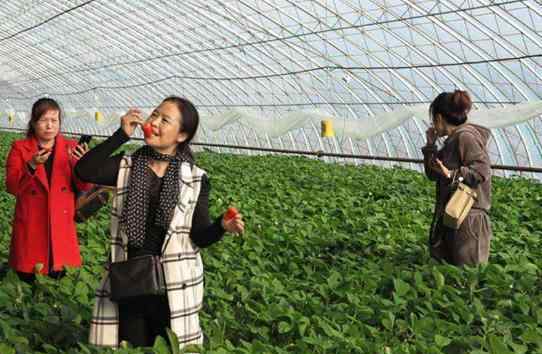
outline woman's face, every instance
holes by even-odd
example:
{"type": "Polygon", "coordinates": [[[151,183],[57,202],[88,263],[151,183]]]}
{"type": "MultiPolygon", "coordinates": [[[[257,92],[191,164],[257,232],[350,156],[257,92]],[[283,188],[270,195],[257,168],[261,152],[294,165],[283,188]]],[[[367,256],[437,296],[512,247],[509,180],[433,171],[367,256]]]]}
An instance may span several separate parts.
{"type": "Polygon", "coordinates": [[[175,103],[166,101],[162,103],[155,109],[147,120],[147,122],[151,124],[152,130],[152,134],[148,137],[145,138],[145,142],[150,146],[163,153],[173,153],[179,143],[184,142],[187,138],[187,133],[181,132],[182,116],[180,111],[175,103]]]}
{"type": "Polygon", "coordinates": [[[433,120],[433,128],[436,130],[437,134],[438,137],[442,137],[446,135],[446,127],[444,123],[444,121],[441,114],[436,114],[435,118],[433,120]]]}
{"type": "Polygon", "coordinates": [[[60,112],[56,110],[47,110],[34,124],[34,128],[35,136],[40,140],[44,141],[48,141],[52,140],[56,137],[59,132],[60,128],[60,112]]]}

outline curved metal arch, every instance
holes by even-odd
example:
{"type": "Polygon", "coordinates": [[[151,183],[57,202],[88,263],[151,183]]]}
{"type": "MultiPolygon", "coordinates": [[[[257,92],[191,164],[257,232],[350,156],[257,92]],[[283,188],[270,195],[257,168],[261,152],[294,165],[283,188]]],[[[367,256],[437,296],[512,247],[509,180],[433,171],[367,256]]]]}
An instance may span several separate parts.
{"type": "MultiPolygon", "coordinates": [[[[321,82],[320,78],[318,78],[315,74],[311,72],[310,74],[313,79],[314,79],[321,82]]],[[[320,97],[321,96],[324,101],[324,102],[328,102],[327,101],[324,96],[323,98],[318,91],[317,93],[320,97]]],[[[295,47],[291,47],[292,50],[294,50],[299,53],[299,49],[295,47]]],[[[328,105],[331,109],[337,113],[333,105],[328,105]]],[[[312,62],[314,61],[312,58],[305,56],[306,59],[312,62]]],[[[269,18],[268,19],[269,21],[274,22],[279,26],[281,25],[279,24],[278,24],[273,20],[269,18]]],[[[251,21],[253,24],[252,20],[245,17],[246,21],[251,21]]],[[[252,9],[250,6],[248,6],[244,1],[243,3],[244,5],[252,9]]],[[[269,32],[268,30],[264,29],[261,30],[269,32]]],[[[275,36],[275,35],[270,33],[270,35],[275,36]]],[[[262,16],[266,17],[266,16],[262,14],[262,16]]],[[[355,113],[352,110],[351,113],[355,113]]],[[[342,101],[342,98],[338,98],[341,99],[342,101]]],[[[347,109],[351,110],[350,108],[347,109]]],[[[235,11],[237,10],[232,10],[235,11]]]]}
{"type": "MultiPolygon", "coordinates": [[[[416,88],[405,78],[394,70],[388,70],[391,74],[397,78],[418,97],[422,98],[421,92],[416,88]]],[[[382,100],[381,97],[362,80],[355,75],[352,75],[375,99],[381,101],[383,106],[389,109],[389,104],[382,100]]],[[[344,36],[342,39],[368,56],[372,57],[376,61],[384,65],[386,64],[383,61],[376,57],[371,55],[371,53],[359,46],[354,42],[344,36]]],[[[373,75],[385,89],[401,98],[401,94],[396,90],[385,82],[377,75],[373,75]]],[[[387,132],[381,133],[386,149],[388,156],[392,156],[387,132]]],[[[303,10],[308,16],[313,18],[324,26],[332,28],[307,11],[303,10]]],[[[329,9],[328,10],[338,18],[348,24],[352,25],[349,21],[345,19],[337,13],[329,9]]],[[[334,46],[334,48],[348,57],[349,53],[345,53],[342,49],[336,46],[331,42],[326,42],[334,46]]],[[[348,86],[345,86],[354,97],[359,98],[357,94],[352,91],[348,86]]],[[[403,140],[404,144],[406,144],[406,142],[402,131],[401,136],[403,140]]],[[[350,60],[357,63],[359,66],[359,63],[351,57],[350,60]]],[[[369,114],[374,115],[373,111],[369,109],[369,114]]],[[[350,139],[350,144],[353,150],[353,145],[350,139]]],[[[317,35],[319,38],[324,39],[321,35],[317,35]]],[[[294,4],[293,2],[288,0],[289,4],[294,4]]],[[[335,143],[337,146],[337,142],[335,138],[335,143]]]]}
{"type": "MultiPolygon", "coordinates": [[[[277,89],[281,89],[281,86],[279,82],[273,78],[268,78],[266,82],[261,82],[260,84],[265,87],[265,84],[269,82],[273,84],[277,89]]],[[[232,83],[242,92],[248,97],[252,97],[247,90],[234,80],[230,82],[232,83]]],[[[200,15],[205,17],[211,20],[214,24],[218,26],[222,26],[221,22],[210,17],[206,14],[200,13],[200,15]]],[[[239,69],[248,74],[251,74],[245,67],[241,66],[239,69]]],[[[268,69],[272,69],[266,64],[262,62],[262,66],[268,69]]],[[[256,82],[259,82],[265,79],[255,78],[256,82]]],[[[229,29],[224,26],[222,30],[229,31],[229,29]]],[[[263,74],[263,72],[253,69],[259,74],[263,74]]],[[[248,55],[255,59],[257,59],[250,53],[246,55],[248,55]]],[[[210,29],[211,32],[218,32],[218,30],[210,29]]],[[[288,82],[288,83],[293,89],[295,86],[288,82]]],[[[228,38],[228,42],[235,43],[228,38]]],[[[229,73],[234,73],[234,71],[230,69],[229,73]]],[[[218,63],[218,60],[210,59],[218,63]]],[[[235,35],[234,31],[229,33],[231,33],[235,35]]]]}
{"type": "MultiPolygon", "coordinates": [[[[434,44],[435,44],[440,48],[448,52],[451,54],[452,57],[456,57],[456,60],[460,59],[455,56],[455,55],[451,53],[444,47],[440,44],[436,42],[432,39],[430,39],[423,32],[419,32],[416,28],[416,32],[423,35],[424,37],[428,39],[434,44]]],[[[475,73],[473,69],[466,67],[463,69],[467,70],[482,83],[489,82],[482,76],[480,76],[476,73],[475,73]]],[[[503,157],[503,152],[502,148],[498,139],[495,139],[496,145],[498,150],[501,155],[501,160],[503,157]]],[[[494,92],[490,90],[489,92],[493,94],[496,99],[498,99],[498,97],[494,92]]],[[[490,89],[490,86],[486,84],[486,88],[490,89]]],[[[404,23],[409,27],[411,27],[408,23],[404,23]]],[[[494,84],[491,83],[491,87],[492,86],[496,88],[494,84]]],[[[415,28],[411,28],[412,31],[415,28]]],[[[525,140],[522,141],[525,142],[525,140]]]]}
{"type": "MultiPolygon", "coordinates": [[[[375,115],[371,108],[364,104],[359,96],[347,85],[343,85],[342,82],[339,82],[352,96],[356,98],[361,102],[361,106],[363,106],[371,116],[375,115]]],[[[375,91],[370,88],[365,82],[355,75],[354,77],[359,84],[367,90],[375,99],[380,100],[381,97],[377,95],[375,91]]],[[[375,75],[375,77],[379,82],[391,92],[393,92],[400,96],[398,92],[394,89],[381,80],[381,78],[375,75]]],[[[385,134],[382,134],[388,156],[391,156],[390,146],[385,134]]],[[[320,52],[316,51],[316,54],[326,61],[336,64],[335,62],[326,57],[320,52]]],[[[341,52],[346,56],[349,53],[345,53],[341,49],[333,45],[333,43],[327,42],[341,52]]],[[[277,9],[277,11],[281,11],[283,15],[293,19],[290,15],[285,12],[281,10],[277,9]]],[[[350,108],[352,107],[346,106],[353,116],[358,115],[350,108]]],[[[334,139],[335,146],[338,152],[339,150],[337,139],[334,139]]],[[[306,14],[318,21],[320,20],[312,15],[313,14],[308,13],[306,14]]],[[[275,21],[260,13],[261,16],[268,18],[269,21],[275,21]]],[[[350,41],[349,41],[352,46],[356,44],[350,41]]],[[[387,106],[384,101],[382,105],[387,106]]],[[[323,39],[320,35],[316,35],[320,38],[323,39]]],[[[343,101],[342,97],[338,98],[343,101]]],[[[327,26],[327,24],[323,23],[322,24],[327,26]]],[[[363,51],[363,48],[358,48],[363,51]]],[[[378,58],[375,58],[375,60],[379,60],[378,58]]],[[[285,27],[284,30],[288,31],[285,27]]]]}
{"type": "MultiPolygon", "coordinates": [[[[465,37],[454,30],[448,25],[440,20],[431,15],[425,10],[419,6],[415,4],[412,0],[402,0],[404,1],[421,13],[428,15],[428,20],[435,24],[460,42],[478,55],[485,60],[489,60],[490,58],[484,50],[472,42],[467,40],[465,37]]],[[[494,62],[487,63],[496,70],[500,74],[510,82],[516,89],[525,99],[529,99],[529,95],[524,92],[524,89],[531,91],[531,89],[527,87],[522,88],[518,86],[518,83],[511,79],[501,68],[501,66],[494,62]]],[[[508,72],[510,71],[507,67],[503,68],[508,72]]]]}
{"type": "MultiPolygon", "coordinates": [[[[513,47],[512,43],[499,33],[494,32],[491,28],[490,29],[487,25],[485,26],[471,15],[470,14],[458,12],[459,16],[470,23],[474,27],[481,32],[485,34],[488,38],[492,38],[496,34],[499,38],[499,42],[500,46],[514,56],[517,57],[526,54],[513,47]]],[[[528,68],[530,72],[540,80],[542,80],[542,76],[529,64],[525,60],[524,65],[528,68]]],[[[534,95],[534,97],[537,97],[536,93],[521,80],[515,82],[528,88],[534,95]]],[[[443,3],[450,8],[454,8],[450,1],[446,0],[442,0],[443,3]]],[[[517,75],[511,71],[511,74],[517,78],[517,75]]],[[[491,9],[492,11],[497,9],[491,9]]],[[[504,19],[507,17],[503,17],[503,21],[504,19]]],[[[457,9],[457,5],[455,8],[457,9]]]]}
{"type": "MultiPolygon", "coordinates": [[[[411,84],[409,80],[395,70],[387,69],[386,71],[398,79],[405,87],[413,92],[419,99],[426,98],[417,87],[411,84]]],[[[357,43],[345,37],[341,38],[346,41],[351,45],[372,59],[384,66],[386,66],[385,62],[357,44],[357,43]]],[[[402,96],[394,88],[390,86],[376,74],[369,72],[371,74],[386,88],[386,90],[394,94],[399,97],[402,96]]],[[[429,85],[435,88],[438,86],[418,69],[414,69],[429,85]]],[[[339,19],[348,25],[353,26],[351,22],[338,13],[331,10],[327,10],[334,14],[339,19]]],[[[368,33],[364,31],[363,35],[370,37],[372,41],[384,49],[388,49],[387,47],[381,44],[378,40],[374,38],[368,33]]],[[[399,55],[392,52],[391,53],[395,58],[404,63],[409,63],[399,55]]],[[[353,10],[357,10],[356,8],[352,7],[350,3],[346,1],[342,1],[353,10]]],[[[359,80],[363,81],[352,72],[350,74],[359,80]]],[[[389,103],[382,102],[383,105],[389,106],[389,103]]],[[[346,57],[350,53],[344,53],[346,57]]],[[[388,33],[394,35],[393,31],[388,33]]],[[[386,29],[379,26],[383,30],[388,30],[386,29]]],[[[352,57],[352,61],[356,62],[352,57]]],[[[306,13],[310,16],[312,14],[306,13]]],[[[369,14],[367,17],[371,18],[369,14]]],[[[361,66],[359,62],[356,63],[361,66]]],[[[290,1],[288,2],[292,3],[294,2],[290,1]]],[[[318,4],[322,7],[322,4],[318,4]]],[[[336,48],[341,51],[340,48],[336,48]]],[[[323,39],[320,35],[319,37],[323,39]]],[[[315,17],[316,20],[319,20],[315,17]]]]}
{"type": "MultiPolygon", "coordinates": [[[[239,86],[239,89],[242,90],[243,90],[243,88],[239,86]]],[[[250,94],[249,96],[247,92],[247,97],[250,97],[250,94]]]]}
{"type": "MultiPolygon", "coordinates": [[[[80,76],[76,78],[78,79],[77,80],[81,82],[86,82],[90,84],[90,82],[86,77],[80,76]]],[[[81,26],[80,29],[83,33],[87,27],[88,29],[88,25],[84,24],[84,26],[81,26]]],[[[70,85],[66,85],[66,82],[60,82],[62,83],[58,86],[72,86],[70,85]]],[[[119,45],[123,45],[125,44],[121,41],[117,41],[117,42],[119,45]]],[[[49,90],[49,87],[53,86],[51,85],[43,85],[48,88],[45,90],[49,90]]],[[[126,74],[124,75],[128,75],[130,74],[126,74]]],[[[50,31],[55,31],[53,30],[52,30],[50,31]]],[[[51,49],[56,49],[54,48],[53,48],[51,49]]],[[[115,95],[115,93],[112,94],[115,95]]]]}
{"type": "MultiPolygon", "coordinates": [[[[130,49],[130,47],[126,45],[124,41],[122,40],[123,38],[122,37],[118,39],[115,38],[115,40],[118,44],[127,49],[130,49]]],[[[134,75],[129,72],[124,72],[123,74],[126,76],[131,77],[131,80],[137,81],[138,77],[134,75]]],[[[200,91],[200,90],[195,87],[194,86],[194,91],[199,93],[199,94],[204,97],[207,96],[200,91]]],[[[218,97],[216,96],[214,97],[216,101],[219,101],[218,97]]],[[[134,90],[138,90],[138,88],[131,88],[134,90]]],[[[127,38],[129,39],[126,39],[125,40],[129,41],[131,39],[127,38]]],[[[117,93],[113,93],[114,95],[117,93]]],[[[135,37],[134,40],[136,39],[135,37]]]]}
{"type": "MultiPolygon", "coordinates": [[[[513,79],[513,77],[517,77],[509,68],[501,64],[500,67],[505,68],[501,71],[496,63],[490,63],[491,66],[511,83],[522,96],[527,99],[537,97],[537,96],[532,89],[523,83],[513,79]],[[522,90],[526,89],[531,93],[531,97],[522,90]],[[504,71],[505,70],[510,72],[510,77],[506,75],[504,71]]],[[[448,25],[433,17],[429,20],[438,25],[461,42],[464,45],[468,47],[483,58],[488,59],[487,53],[481,48],[470,41],[467,41],[464,36],[460,35],[456,31],[452,31],[448,25]]],[[[516,127],[518,133],[524,146],[530,166],[533,166],[532,157],[522,130],[516,127]]],[[[475,25],[473,20],[469,16],[462,13],[458,13],[460,17],[468,21],[477,29],[489,37],[492,36],[480,26],[475,25]]],[[[513,54],[517,55],[513,50],[501,43],[501,46],[513,54]]],[[[442,0],[449,7],[451,7],[446,0],[442,0]]],[[[407,0],[408,4],[412,4],[410,0],[407,0]]],[[[416,10],[420,11],[419,6],[416,10]]],[[[529,65],[530,70],[534,70],[530,67],[529,65]]],[[[538,74],[537,77],[541,78],[538,74]]]]}
{"type": "MultiPolygon", "coordinates": [[[[17,47],[12,48],[7,47],[7,51],[10,51],[14,54],[1,53],[10,59],[10,66],[19,72],[21,72],[20,68],[25,68],[25,70],[32,72],[36,72],[36,69],[41,68],[46,68],[43,70],[48,70],[51,68],[44,65],[43,63],[50,59],[50,62],[56,63],[57,61],[52,58],[48,58],[47,53],[41,54],[39,58],[44,58],[47,60],[40,61],[32,60],[33,55],[25,55],[17,50],[13,50],[17,47]]],[[[13,86],[17,87],[16,85],[13,86]]]]}
{"type": "MultiPolygon", "coordinates": [[[[290,135],[290,139],[294,145],[294,147],[296,147],[295,143],[291,136],[290,135]]],[[[303,130],[303,135],[306,140],[306,135],[304,131],[303,130]]],[[[247,96],[249,96],[248,93],[247,96]]],[[[260,139],[257,140],[260,141],[260,139]]]]}
{"type": "MultiPolygon", "coordinates": [[[[435,64],[434,60],[424,53],[424,52],[413,46],[402,38],[386,27],[382,25],[377,25],[381,30],[391,35],[402,43],[408,48],[414,51],[419,55],[429,62],[435,64]]],[[[453,74],[448,72],[440,67],[436,67],[440,72],[452,82],[458,83],[462,83],[461,80],[455,78],[453,74]]],[[[406,22],[404,23],[411,31],[415,31],[434,44],[436,44],[440,47],[442,46],[437,43],[432,39],[425,35],[426,34],[420,31],[406,22]]],[[[496,145],[502,160],[502,148],[498,140],[496,140],[496,145]]],[[[415,120],[416,125],[422,136],[424,134],[419,125],[417,121],[415,120]]],[[[368,14],[364,14],[376,22],[377,19],[373,17],[368,14]]],[[[422,72],[416,69],[417,73],[426,76],[422,72]]],[[[399,17],[392,13],[392,14],[397,20],[399,17]]],[[[494,94],[493,94],[496,99],[498,97],[494,94]]],[[[465,68],[470,71],[470,68],[465,68]]],[[[490,90],[491,94],[493,92],[490,90]]]]}
{"type": "MultiPolygon", "coordinates": [[[[395,37],[404,43],[404,42],[401,37],[397,36],[393,31],[388,31],[387,27],[382,26],[378,26],[383,30],[387,32],[395,37]]],[[[410,158],[410,152],[408,148],[408,146],[406,146],[406,142],[404,134],[405,133],[401,130],[400,129],[401,136],[405,145],[407,153],[410,158]]],[[[335,13],[336,16],[342,19],[345,23],[350,24],[351,24],[349,21],[343,18],[339,15],[335,13]]],[[[425,74],[421,73],[419,70],[415,70],[418,71],[425,79],[425,74]]],[[[413,48],[417,51],[420,51],[416,48],[413,48]]],[[[425,57],[424,53],[419,53],[421,54],[425,57]]],[[[361,48],[366,54],[368,53],[361,48]]],[[[448,77],[447,72],[444,72],[448,77]]],[[[375,42],[377,41],[373,39],[374,43],[375,42]]],[[[431,85],[434,87],[437,85],[431,85]]],[[[410,44],[409,47],[411,47],[410,44]]],[[[402,58],[399,59],[402,60],[402,58]]],[[[454,81],[453,78],[452,81],[454,81]]]]}
{"type": "MultiPolygon", "coordinates": [[[[513,17],[509,12],[505,11],[499,7],[488,7],[488,10],[494,13],[505,21],[511,26],[515,28],[520,33],[530,39],[533,45],[537,45],[542,50],[542,46],[539,41],[540,40],[535,37],[539,36],[532,28],[520,21],[517,17],[513,17]]],[[[485,4],[490,4],[490,2],[485,2],[485,0],[478,0],[485,4]]],[[[503,37],[500,33],[498,37],[503,38],[503,37]]],[[[528,7],[528,4],[524,4],[528,7]]],[[[483,25],[483,23],[480,24],[483,25]]]]}
{"type": "MultiPolygon", "coordinates": [[[[124,75],[128,75],[130,74],[126,74],[124,75]]],[[[249,96],[248,94],[247,96],[249,96]]]]}
{"type": "MultiPolygon", "coordinates": [[[[40,44],[47,47],[51,46],[49,42],[52,42],[53,38],[63,38],[63,34],[70,31],[69,27],[60,28],[53,26],[49,26],[47,32],[55,34],[52,36],[48,36],[47,40],[45,40],[40,44]]],[[[61,61],[55,60],[50,60],[50,61],[62,66],[66,66],[66,60],[61,61]]],[[[64,57],[64,59],[73,59],[73,56],[66,56],[68,57],[64,57]]],[[[46,32],[40,29],[38,33],[42,32],[46,32]]],[[[53,49],[53,51],[58,49],[56,48],[51,48],[53,49]]]]}
{"type": "MultiPolygon", "coordinates": [[[[390,70],[391,73],[396,76],[402,81],[405,86],[412,89],[413,92],[420,98],[425,97],[420,93],[422,92],[418,93],[418,89],[413,87],[408,80],[394,71],[390,70]]],[[[408,156],[411,157],[411,153],[405,137],[405,132],[402,127],[398,127],[401,138],[406,151],[408,156]]],[[[349,41],[350,44],[356,47],[367,55],[380,62],[383,63],[380,59],[371,55],[371,53],[358,46],[353,42],[349,41]]],[[[349,25],[353,25],[352,23],[337,13],[332,10],[326,9],[344,22],[349,25]]],[[[419,70],[415,69],[430,85],[436,88],[437,86],[419,70]]],[[[403,41],[401,37],[395,36],[397,35],[383,26],[379,26],[382,30],[388,32],[395,37],[401,41],[403,41]]],[[[406,62],[403,58],[399,56],[392,52],[400,61],[406,62]]],[[[378,43],[378,41],[373,38],[373,42],[378,43]]],[[[397,92],[393,89],[391,89],[392,92],[397,92]]],[[[343,41],[348,39],[343,37],[343,41]]],[[[354,10],[358,10],[352,7],[350,7],[354,10]]],[[[365,16],[371,17],[369,14],[365,16]]],[[[383,105],[387,105],[387,104],[383,102],[383,105]]],[[[368,35],[367,32],[363,34],[368,35]]],[[[389,89],[390,86],[386,85],[389,89]]],[[[382,45],[383,49],[385,47],[382,45]]],[[[389,155],[389,149],[388,152],[389,155]]]]}
{"type": "MultiPolygon", "coordinates": [[[[125,37],[119,37],[117,42],[122,44],[123,48],[129,51],[133,48],[127,43],[137,42],[138,38],[130,32],[125,34],[125,37]]],[[[122,23],[126,26],[129,26],[131,22],[130,16],[126,16],[126,18],[122,17],[118,18],[118,21],[122,23]]],[[[149,73],[152,73],[156,75],[159,75],[160,70],[156,70],[153,66],[152,63],[148,63],[147,68],[149,73]]],[[[200,96],[205,97],[208,96],[200,90],[195,86],[188,84],[188,86],[192,86],[192,90],[200,96]]],[[[139,32],[140,37],[144,37],[146,35],[144,33],[139,31],[136,26],[135,33],[139,32]]],[[[129,76],[132,75],[130,71],[123,71],[123,75],[129,76]]],[[[212,94],[212,92],[206,92],[212,95],[216,101],[219,101],[218,96],[212,94]]],[[[150,50],[154,46],[149,45],[145,42],[144,43],[150,50]]],[[[170,80],[166,83],[174,87],[176,87],[170,82],[174,80],[170,80]]],[[[110,32],[114,33],[114,28],[112,28],[110,32]]],[[[137,91],[140,88],[131,88],[137,91]]],[[[165,90],[162,86],[162,91],[166,91],[165,90]]],[[[155,90],[156,94],[160,91],[155,90]]],[[[159,37],[154,41],[158,40],[159,42],[159,37]]],[[[145,97],[145,95],[141,95],[141,97],[145,97]]],[[[140,77],[134,76],[138,79],[140,77]]]]}
{"type": "MultiPolygon", "coordinates": [[[[220,25],[217,20],[215,23],[215,24],[220,25]]],[[[321,96],[318,92],[318,96],[319,95],[323,98],[325,97],[321,96]]],[[[250,94],[249,96],[247,92],[247,97],[250,97],[250,94]]],[[[242,90],[244,89],[240,87],[241,91],[242,90]]],[[[307,97],[310,97],[308,94],[307,97]]],[[[305,132],[302,133],[305,134],[305,132]]],[[[306,135],[305,136],[306,138],[306,135]]]]}
{"type": "MultiPolygon", "coordinates": [[[[423,31],[422,31],[415,26],[411,25],[407,22],[402,23],[409,28],[409,31],[416,33],[443,52],[458,62],[462,62],[460,58],[447,48],[423,31]]],[[[467,66],[462,69],[467,71],[470,75],[481,83],[486,85],[489,92],[495,99],[499,99],[497,92],[501,91],[495,84],[488,81],[481,76],[472,68],[467,66]]],[[[431,64],[438,64],[434,60],[408,42],[399,37],[395,37],[396,39],[400,39],[402,43],[406,45],[410,49],[414,51],[419,55],[420,55],[431,64]]],[[[443,69],[439,68],[441,73],[442,73],[449,79],[451,74],[443,69]]],[[[452,82],[459,83],[463,86],[464,82],[458,78],[457,80],[451,79],[452,82]]],[[[388,13],[398,19],[400,19],[400,16],[390,11],[388,13]]],[[[383,26],[379,26],[382,30],[387,29],[383,26]]],[[[370,0],[372,3],[377,4],[374,0],[370,0]]]]}
{"type": "MultiPolygon", "coordinates": [[[[60,81],[59,86],[64,87],[73,87],[71,83],[67,85],[65,81],[60,81]]],[[[90,83],[87,79],[87,78],[80,76],[78,76],[77,79],[78,81],[90,83]]],[[[46,88],[43,90],[49,91],[50,87],[54,86],[52,85],[42,85],[46,88]]],[[[49,42],[43,45],[47,47],[45,48],[49,48],[49,42]]],[[[53,51],[54,50],[57,48],[51,47],[50,47],[53,51]]],[[[51,61],[55,62],[59,62],[56,60],[51,60],[51,61]]],[[[59,80],[58,78],[54,78],[53,80],[59,80]]],[[[49,30],[52,31],[54,34],[54,30],[49,30]]],[[[118,43],[121,44],[123,43],[118,43]]]]}
{"type": "MultiPolygon", "coordinates": [[[[295,51],[300,55],[310,62],[314,62],[314,59],[306,55],[296,46],[291,46],[290,44],[289,48],[295,51]]],[[[281,26],[281,24],[277,22],[263,14],[258,12],[248,5],[243,1],[241,1],[245,6],[256,12],[260,15],[267,18],[270,22],[274,22],[277,26],[281,26]]],[[[312,78],[321,83],[323,83],[318,76],[311,72],[310,75],[312,78]]],[[[275,34],[266,29],[262,28],[261,31],[266,32],[275,37],[275,34]]],[[[300,67],[304,67],[299,63],[290,58],[290,60],[300,67]]],[[[328,105],[332,110],[336,112],[336,111],[332,105],[328,103],[328,105]]],[[[322,98],[325,103],[327,100],[317,92],[318,95],[322,98]]],[[[251,19],[245,17],[244,19],[250,21],[254,23],[251,19]]],[[[350,90],[350,88],[343,85],[344,89],[350,90]]],[[[338,98],[343,102],[342,98],[338,98]]],[[[352,114],[356,114],[352,111],[351,112],[352,114]]],[[[285,28],[282,29],[289,31],[285,28]]],[[[316,53],[320,56],[320,53],[316,53]]],[[[284,53],[285,57],[287,55],[284,53]]],[[[277,49],[281,51],[281,49],[277,49]]],[[[237,10],[232,10],[235,11],[237,10]]]]}

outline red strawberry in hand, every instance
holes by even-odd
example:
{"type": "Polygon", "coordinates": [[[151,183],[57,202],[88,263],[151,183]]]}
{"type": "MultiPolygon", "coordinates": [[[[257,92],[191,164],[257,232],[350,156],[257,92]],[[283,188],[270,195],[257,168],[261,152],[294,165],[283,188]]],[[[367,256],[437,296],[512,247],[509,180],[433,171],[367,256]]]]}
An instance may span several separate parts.
{"type": "Polygon", "coordinates": [[[232,207],[230,207],[226,212],[224,216],[224,221],[228,221],[234,218],[238,215],[238,212],[236,208],[232,207]]]}
{"type": "Polygon", "coordinates": [[[150,123],[145,123],[142,127],[145,138],[150,138],[152,136],[153,132],[152,127],[150,123]]]}

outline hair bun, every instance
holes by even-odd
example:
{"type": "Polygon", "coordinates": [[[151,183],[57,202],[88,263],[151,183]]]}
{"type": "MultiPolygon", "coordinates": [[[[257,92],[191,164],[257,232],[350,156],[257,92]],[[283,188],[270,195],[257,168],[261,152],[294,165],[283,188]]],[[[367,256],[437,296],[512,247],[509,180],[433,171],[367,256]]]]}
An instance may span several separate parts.
{"type": "Polygon", "coordinates": [[[472,101],[469,95],[466,91],[459,90],[455,90],[452,94],[451,99],[452,107],[452,112],[459,115],[464,116],[468,114],[472,107],[472,101]]]}

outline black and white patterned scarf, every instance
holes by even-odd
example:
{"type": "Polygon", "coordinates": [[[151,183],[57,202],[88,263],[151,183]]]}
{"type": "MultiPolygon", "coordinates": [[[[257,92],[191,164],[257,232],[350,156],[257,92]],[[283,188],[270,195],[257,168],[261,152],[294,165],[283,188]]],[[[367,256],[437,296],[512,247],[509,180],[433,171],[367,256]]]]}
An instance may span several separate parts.
{"type": "Polygon", "coordinates": [[[121,217],[120,222],[127,236],[130,247],[139,248],[143,247],[145,238],[147,216],[150,197],[149,193],[150,189],[149,180],[145,175],[150,173],[149,160],[166,161],[170,162],[162,181],[162,185],[159,200],[159,207],[156,213],[154,224],[165,229],[169,227],[178,198],[179,194],[179,171],[180,165],[184,160],[193,164],[193,159],[189,146],[181,150],[174,156],[159,153],[149,146],[146,145],[136,151],[132,156],[132,168],[130,174],[128,185],[128,194],[126,198],[121,217]]]}

